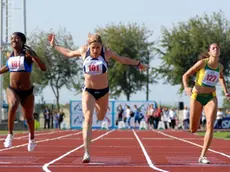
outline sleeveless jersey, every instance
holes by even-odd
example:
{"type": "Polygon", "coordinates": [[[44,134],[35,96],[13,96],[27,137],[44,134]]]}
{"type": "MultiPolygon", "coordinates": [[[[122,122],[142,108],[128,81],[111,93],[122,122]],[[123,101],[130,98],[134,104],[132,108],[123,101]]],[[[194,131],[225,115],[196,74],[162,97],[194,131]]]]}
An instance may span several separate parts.
{"type": "Polygon", "coordinates": [[[25,52],[24,52],[18,56],[14,56],[14,53],[11,53],[11,54],[7,61],[6,60],[6,65],[9,70],[9,72],[31,72],[32,70],[32,63],[29,63],[26,58],[25,56],[25,52]]]}
{"type": "Polygon", "coordinates": [[[210,87],[215,87],[219,80],[220,65],[220,63],[216,69],[215,67],[215,69],[208,66],[208,59],[205,60],[205,64],[204,68],[201,69],[197,72],[196,77],[196,85],[210,87]]]}
{"type": "Polygon", "coordinates": [[[104,48],[102,48],[102,51],[100,56],[96,58],[91,57],[90,54],[90,49],[87,50],[85,60],[84,58],[83,67],[83,71],[85,74],[92,75],[97,75],[105,73],[108,71],[108,65],[105,59],[104,52],[104,48]]]}

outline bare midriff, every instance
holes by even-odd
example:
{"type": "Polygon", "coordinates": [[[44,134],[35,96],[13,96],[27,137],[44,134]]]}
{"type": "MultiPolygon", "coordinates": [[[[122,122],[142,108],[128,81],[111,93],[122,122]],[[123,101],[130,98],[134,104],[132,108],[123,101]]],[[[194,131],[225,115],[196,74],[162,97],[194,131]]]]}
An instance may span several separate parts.
{"type": "Polygon", "coordinates": [[[106,73],[98,75],[91,75],[85,74],[85,80],[84,84],[86,88],[97,89],[103,89],[108,87],[108,74],[106,73]]]}
{"type": "Polygon", "coordinates": [[[194,86],[192,91],[199,94],[206,93],[211,93],[216,91],[216,88],[214,87],[208,87],[196,85],[194,86]]]}
{"type": "Polygon", "coordinates": [[[31,74],[30,72],[11,72],[10,75],[10,86],[13,88],[20,90],[27,90],[31,88],[32,86],[30,78],[31,74]]]}

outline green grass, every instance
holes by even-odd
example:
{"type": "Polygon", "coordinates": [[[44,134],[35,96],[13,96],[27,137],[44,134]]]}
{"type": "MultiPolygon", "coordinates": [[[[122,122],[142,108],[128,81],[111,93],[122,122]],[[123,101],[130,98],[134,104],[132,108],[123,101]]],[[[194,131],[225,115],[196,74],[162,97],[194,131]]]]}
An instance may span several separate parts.
{"type": "MultiPolygon", "coordinates": [[[[225,139],[230,140],[230,132],[214,132],[214,138],[225,139]]],[[[205,132],[197,132],[197,135],[204,136],[205,134],[205,132]]]]}

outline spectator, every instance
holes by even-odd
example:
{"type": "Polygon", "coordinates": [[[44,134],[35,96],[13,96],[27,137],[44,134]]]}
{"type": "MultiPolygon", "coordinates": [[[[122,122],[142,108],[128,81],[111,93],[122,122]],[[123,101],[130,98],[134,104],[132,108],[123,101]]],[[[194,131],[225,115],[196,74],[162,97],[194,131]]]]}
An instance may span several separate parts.
{"type": "Polygon", "coordinates": [[[163,110],[162,114],[162,118],[161,118],[164,123],[165,130],[166,129],[168,129],[169,117],[169,111],[167,107],[164,107],[163,110]]]}
{"type": "Polygon", "coordinates": [[[130,121],[131,123],[132,114],[132,110],[131,112],[130,106],[126,105],[126,116],[128,127],[129,128],[131,128],[130,121]]]}
{"type": "Polygon", "coordinates": [[[153,121],[154,129],[158,129],[158,125],[160,120],[161,120],[162,110],[160,106],[160,104],[157,109],[154,113],[153,121]]]}
{"type": "Polygon", "coordinates": [[[64,121],[65,113],[64,114],[63,110],[61,110],[59,120],[59,127],[60,127],[62,122],[64,121]]]}
{"type": "Polygon", "coordinates": [[[120,120],[121,122],[123,118],[124,108],[123,110],[121,103],[117,108],[118,113],[116,119],[116,124],[117,126],[120,120]]]}
{"type": "Polygon", "coordinates": [[[217,123],[216,127],[217,129],[221,129],[222,127],[222,122],[224,115],[223,110],[222,112],[222,108],[219,108],[217,112],[217,116],[216,120],[217,118],[217,123]]]}
{"type": "Polygon", "coordinates": [[[50,128],[50,124],[51,112],[49,108],[47,107],[49,106],[46,106],[44,112],[43,111],[44,119],[44,128],[45,130],[47,126],[48,130],[50,128]]]}
{"type": "Polygon", "coordinates": [[[176,121],[176,113],[174,109],[170,109],[169,111],[170,123],[170,127],[173,129],[175,129],[176,121]]]}
{"type": "Polygon", "coordinates": [[[183,112],[183,123],[184,129],[189,129],[189,115],[190,117],[188,107],[185,106],[183,112]]]}
{"type": "Polygon", "coordinates": [[[146,116],[149,130],[150,129],[154,128],[153,127],[153,118],[155,117],[153,117],[155,110],[153,107],[153,104],[150,104],[148,107],[147,111],[146,112],[146,116]]]}
{"type": "Polygon", "coordinates": [[[59,124],[60,114],[57,110],[54,110],[53,112],[54,124],[54,128],[60,128],[59,124]]]}
{"type": "Polygon", "coordinates": [[[137,123],[140,124],[140,122],[144,117],[142,113],[141,114],[141,109],[143,105],[142,106],[138,108],[137,105],[134,105],[134,110],[135,108],[134,113],[134,128],[136,128],[136,125],[137,123]]]}

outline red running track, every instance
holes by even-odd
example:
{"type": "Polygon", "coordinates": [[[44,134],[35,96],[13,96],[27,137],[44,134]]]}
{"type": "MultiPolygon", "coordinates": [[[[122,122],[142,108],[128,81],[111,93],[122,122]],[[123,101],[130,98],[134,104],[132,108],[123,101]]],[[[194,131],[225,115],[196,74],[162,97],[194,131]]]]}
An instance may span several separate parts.
{"type": "Polygon", "coordinates": [[[2,137],[0,137],[0,152],[1,156],[0,163],[0,171],[9,172],[17,171],[30,172],[46,171],[47,172],[61,172],[65,171],[72,172],[78,171],[85,172],[90,171],[99,172],[140,172],[160,171],[164,172],[168,171],[173,172],[200,172],[214,172],[219,171],[224,172],[230,171],[230,152],[229,141],[217,139],[214,139],[206,156],[211,160],[212,164],[208,165],[202,165],[197,162],[203,141],[202,137],[183,131],[158,131],[148,130],[144,131],[134,130],[117,130],[113,131],[97,130],[93,131],[93,141],[91,144],[91,163],[85,164],[81,163],[83,152],[82,146],[81,131],[73,131],[56,131],[40,132],[36,134],[37,146],[35,152],[27,152],[27,139],[28,134],[21,134],[16,135],[13,143],[13,147],[9,149],[4,148],[2,137]]]}

